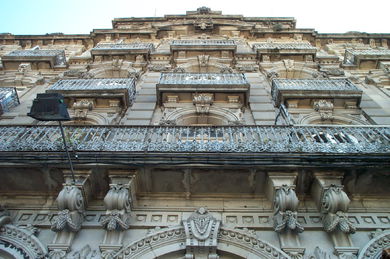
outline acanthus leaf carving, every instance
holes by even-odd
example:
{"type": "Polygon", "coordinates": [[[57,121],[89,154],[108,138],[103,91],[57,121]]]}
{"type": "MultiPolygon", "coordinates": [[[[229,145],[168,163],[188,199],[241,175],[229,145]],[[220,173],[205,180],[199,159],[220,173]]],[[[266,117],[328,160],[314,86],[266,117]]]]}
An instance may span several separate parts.
{"type": "Polygon", "coordinates": [[[321,119],[321,120],[325,121],[326,120],[333,120],[333,110],[334,106],[332,102],[331,101],[323,100],[319,100],[314,102],[313,107],[315,111],[319,112],[321,119]]]}

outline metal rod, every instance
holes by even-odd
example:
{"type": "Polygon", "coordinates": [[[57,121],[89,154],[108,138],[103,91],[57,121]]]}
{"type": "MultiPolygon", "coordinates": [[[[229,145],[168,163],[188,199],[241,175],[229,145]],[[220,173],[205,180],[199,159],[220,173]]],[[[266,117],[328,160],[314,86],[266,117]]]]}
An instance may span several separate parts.
{"type": "Polygon", "coordinates": [[[61,134],[62,136],[65,149],[69,163],[70,168],[72,176],[72,184],[74,184],[76,183],[73,167],[72,163],[68,149],[65,136],[63,127],[61,121],[59,121],[60,131],[61,129],[61,134]]]}

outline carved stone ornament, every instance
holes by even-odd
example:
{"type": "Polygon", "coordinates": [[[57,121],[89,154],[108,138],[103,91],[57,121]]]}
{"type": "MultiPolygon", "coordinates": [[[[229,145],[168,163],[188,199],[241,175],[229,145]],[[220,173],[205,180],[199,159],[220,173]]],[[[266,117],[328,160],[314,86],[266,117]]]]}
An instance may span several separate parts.
{"type": "Polygon", "coordinates": [[[196,108],[196,112],[199,114],[208,114],[211,106],[213,102],[213,95],[211,94],[198,94],[193,96],[193,102],[196,108]]]}
{"type": "Polygon", "coordinates": [[[299,202],[294,190],[291,186],[284,185],[276,191],[275,198],[275,212],[273,217],[274,223],[274,230],[279,233],[285,231],[289,230],[300,233],[304,231],[303,226],[298,222],[297,217],[297,210],[299,202]]]}
{"type": "Polygon", "coordinates": [[[203,30],[201,31],[209,30],[213,29],[214,25],[212,18],[208,17],[209,18],[198,18],[194,21],[194,25],[196,29],[203,30]]]}
{"type": "Polygon", "coordinates": [[[233,73],[233,69],[228,66],[223,66],[220,71],[220,73],[233,73]]]}
{"type": "Polygon", "coordinates": [[[12,255],[16,255],[20,256],[14,258],[32,258],[37,259],[46,258],[47,252],[45,247],[33,233],[26,229],[9,224],[6,224],[0,227],[0,250],[4,250],[11,253],[12,255]]]}
{"type": "Polygon", "coordinates": [[[67,231],[76,232],[80,230],[84,217],[85,208],[84,207],[84,199],[81,190],[77,186],[73,185],[64,185],[63,189],[62,189],[57,198],[58,207],[60,211],[57,216],[52,223],[51,229],[56,232],[67,230],[67,231]]]}
{"type": "Polygon", "coordinates": [[[202,67],[207,67],[209,62],[210,56],[208,55],[200,55],[196,56],[198,57],[199,66],[202,67]]]}
{"type": "Polygon", "coordinates": [[[331,101],[323,100],[319,100],[314,102],[313,107],[315,111],[319,112],[322,121],[323,120],[333,120],[333,109],[334,107],[332,102],[331,101]]]}
{"type": "Polygon", "coordinates": [[[104,203],[107,210],[105,217],[101,221],[101,223],[106,230],[126,230],[129,228],[130,222],[131,201],[129,193],[129,186],[121,184],[110,184],[110,189],[106,195],[104,199],[104,203]]]}
{"type": "Polygon", "coordinates": [[[151,71],[157,72],[161,72],[168,71],[170,68],[170,66],[165,64],[152,64],[148,66],[148,69],[151,71]]]}
{"type": "Polygon", "coordinates": [[[182,67],[178,67],[174,68],[172,72],[175,73],[185,73],[186,72],[184,68],[182,67]]]}
{"type": "Polygon", "coordinates": [[[360,253],[358,257],[358,259],[380,259],[383,251],[390,248],[390,230],[386,230],[388,231],[383,231],[383,233],[377,236],[376,236],[371,240],[362,248],[360,253]]]}
{"type": "Polygon", "coordinates": [[[93,103],[91,100],[83,99],[78,101],[73,104],[74,114],[74,118],[78,120],[85,120],[87,117],[88,111],[91,111],[93,107],[93,103]]]}
{"type": "Polygon", "coordinates": [[[314,252],[306,256],[305,255],[305,259],[332,259],[331,255],[321,249],[317,246],[314,251],[314,252]]]}
{"type": "Polygon", "coordinates": [[[0,227],[11,222],[11,220],[10,216],[9,211],[4,208],[4,207],[0,205],[0,227]]]}
{"type": "Polygon", "coordinates": [[[196,250],[200,248],[204,249],[208,249],[208,258],[218,258],[216,253],[218,233],[220,225],[220,221],[215,219],[208,211],[207,208],[201,207],[196,210],[187,220],[183,220],[183,224],[186,236],[186,257],[184,258],[190,259],[194,258],[194,253],[196,253],[196,250]]]}
{"type": "Polygon", "coordinates": [[[332,185],[325,190],[322,198],[321,211],[324,213],[323,218],[323,222],[324,228],[326,232],[341,231],[348,234],[353,234],[356,230],[355,226],[350,222],[346,213],[347,212],[350,201],[346,193],[342,190],[342,186],[332,185]]]}

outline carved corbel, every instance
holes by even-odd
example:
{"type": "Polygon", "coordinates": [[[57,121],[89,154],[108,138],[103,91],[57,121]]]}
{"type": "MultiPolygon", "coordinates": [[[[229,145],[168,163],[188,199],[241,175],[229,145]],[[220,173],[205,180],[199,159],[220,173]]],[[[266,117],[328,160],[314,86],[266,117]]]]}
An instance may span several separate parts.
{"type": "Polygon", "coordinates": [[[1,204],[0,206],[0,227],[1,227],[6,224],[11,223],[11,219],[10,216],[9,211],[5,209],[1,204]]]}
{"type": "Polygon", "coordinates": [[[268,173],[267,194],[268,198],[273,202],[274,216],[273,215],[274,229],[278,234],[281,248],[293,258],[298,259],[302,258],[305,250],[301,246],[298,234],[304,231],[303,226],[298,221],[297,212],[299,201],[295,192],[295,187],[294,183],[298,173],[271,172],[268,173]]]}
{"type": "Polygon", "coordinates": [[[330,234],[335,248],[335,253],[341,258],[355,258],[359,250],[358,248],[354,247],[351,239],[349,235],[355,233],[356,229],[354,225],[349,221],[347,213],[350,200],[347,195],[343,190],[343,186],[341,184],[342,174],[331,172],[319,172],[314,174],[316,179],[312,187],[312,195],[321,211],[324,230],[330,234]]]}
{"type": "Polygon", "coordinates": [[[57,203],[59,211],[57,215],[52,222],[51,230],[57,233],[53,241],[53,243],[48,245],[49,251],[49,255],[54,258],[63,258],[69,250],[76,234],[81,228],[84,218],[88,195],[90,189],[89,182],[90,170],[75,171],[76,182],[72,183],[69,171],[64,171],[65,182],[62,189],[57,198],[57,203]]]}
{"type": "Polygon", "coordinates": [[[182,223],[183,224],[186,236],[186,252],[185,257],[186,259],[201,258],[217,259],[218,257],[217,252],[216,254],[218,233],[221,222],[215,218],[208,212],[207,208],[201,207],[194,211],[187,220],[183,220],[182,223]]]}
{"type": "Polygon", "coordinates": [[[135,201],[135,177],[136,179],[135,171],[130,171],[112,170],[108,172],[110,180],[109,190],[104,199],[104,204],[107,212],[100,222],[106,231],[103,241],[99,246],[103,259],[114,258],[112,257],[122,246],[123,236],[125,230],[129,229],[131,216],[130,214],[133,201],[135,201]]]}

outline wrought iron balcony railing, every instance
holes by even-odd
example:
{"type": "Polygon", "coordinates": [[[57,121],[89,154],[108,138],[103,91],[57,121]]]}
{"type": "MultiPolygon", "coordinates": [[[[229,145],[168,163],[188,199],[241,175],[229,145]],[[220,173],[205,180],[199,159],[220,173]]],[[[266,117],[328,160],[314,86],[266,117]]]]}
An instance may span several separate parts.
{"type": "Polygon", "coordinates": [[[30,50],[16,50],[11,52],[7,54],[2,57],[2,60],[7,61],[32,61],[44,59],[54,59],[54,66],[61,66],[66,65],[66,61],[65,54],[64,50],[54,50],[32,49],[30,50]]]}
{"type": "Polygon", "coordinates": [[[363,92],[357,88],[352,82],[347,79],[273,79],[272,84],[272,88],[271,93],[274,100],[278,104],[282,101],[282,97],[287,95],[289,96],[305,98],[316,97],[327,97],[332,98],[338,95],[345,95],[345,97],[354,98],[360,98],[363,92]]]}
{"type": "MultiPolygon", "coordinates": [[[[66,132],[68,141],[73,149],[77,151],[146,152],[203,152],[216,153],[220,152],[239,153],[247,152],[252,153],[262,152],[267,153],[329,153],[333,154],[352,153],[390,153],[390,127],[357,127],[275,126],[229,126],[209,127],[177,126],[173,127],[151,126],[147,127],[137,126],[127,127],[115,126],[66,126],[66,132]]],[[[62,151],[63,147],[60,130],[54,126],[1,126],[0,131],[0,151],[6,152],[21,151],[62,151]]]]}
{"type": "Polygon", "coordinates": [[[232,73],[228,74],[220,73],[162,73],[160,77],[159,84],[165,84],[174,85],[172,84],[181,85],[230,85],[249,84],[244,74],[240,73],[232,73]]]}
{"type": "Polygon", "coordinates": [[[347,64],[356,64],[361,60],[390,60],[390,50],[388,49],[346,49],[345,51],[345,55],[344,62],[347,64]]]}
{"type": "Polygon", "coordinates": [[[309,50],[316,51],[316,48],[311,45],[310,43],[302,42],[288,42],[284,43],[280,42],[271,43],[265,42],[263,43],[259,43],[253,44],[253,49],[255,50],[259,49],[260,50],[265,49],[263,50],[275,49],[294,50],[309,50]]]}
{"type": "Polygon", "coordinates": [[[88,93],[93,93],[97,91],[103,91],[108,92],[114,90],[122,89],[127,90],[128,95],[129,105],[133,103],[135,97],[136,91],[135,86],[135,82],[134,78],[119,78],[115,79],[82,79],[60,80],[58,81],[48,89],[49,92],[60,92],[66,94],[66,92],[75,91],[84,91],[88,93]]]}
{"type": "Polygon", "coordinates": [[[9,111],[11,108],[16,106],[19,105],[19,100],[16,89],[11,87],[4,87],[0,88],[0,115],[1,115],[5,112],[9,111]]]}
{"type": "Polygon", "coordinates": [[[118,44],[112,43],[101,43],[96,46],[92,49],[123,49],[128,50],[143,49],[147,49],[152,50],[154,47],[155,46],[151,43],[130,43],[126,44],[122,43],[118,44]]]}
{"type": "Polygon", "coordinates": [[[220,40],[206,39],[202,39],[204,40],[198,39],[200,40],[173,40],[171,43],[172,46],[236,46],[236,44],[234,40],[220,40]]]}

